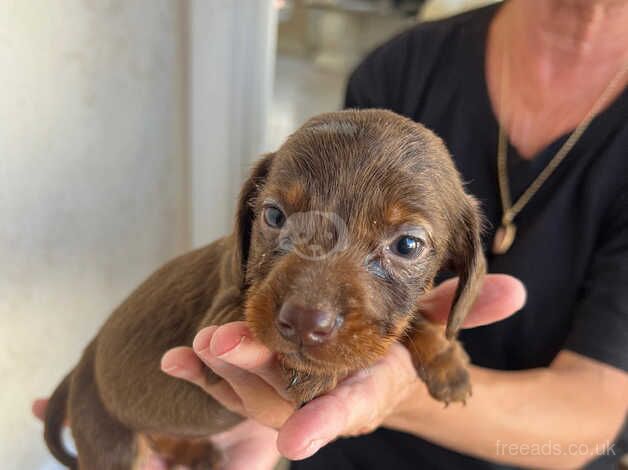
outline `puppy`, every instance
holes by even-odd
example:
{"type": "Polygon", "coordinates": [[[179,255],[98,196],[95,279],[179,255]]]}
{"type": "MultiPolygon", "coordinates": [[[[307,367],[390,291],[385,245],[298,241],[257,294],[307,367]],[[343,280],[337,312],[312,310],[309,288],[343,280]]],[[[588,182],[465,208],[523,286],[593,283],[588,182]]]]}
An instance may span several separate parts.
{"type": "MultiPolygon", "coordinates": [[[[233,234],[171,261],[151,276],[115,311],[85,350],[80,362],[60,384],[49,401],[45,423],[45,438],[52,453],[69,468],[106,470],[135,468],[139,456],[146,447],[163,456],[171,466],[186,465],[196,470],[212,468],[218,458],[205,437],[227,429],[241,420],[197,387],[160,372],[160,358],[171,347],[191,344],[196,333],[204,327],[245,319],[254,335],[275,352],[285,375],[287,390],[297,407],[334,387],[341,378],[378,360],[393,342],[400,341],[407,345],[420,378],[424,380],[432,396],[444,402],[464,402],[471,393],[466,355],[455,337],[479,289],[486,268],[480,240],[481,217],[476,203],[464,190],[460,178],[441,140],[421,125],[386,110],[350,110],[316,116],[289,137],[278,151],[265,156],[257,163],[241,191],[233,234]],[[460,280],[446,328],[430,323],[421,314],[421,297],[431,289],[435,274],[444,269],[457,273],[460,280]],[[69,419],[78,452],[77,460],[66,452],[59,436],[64,419],[69,419]]],[[[209,371],[210,379],[220,380],[209,371]]]]}

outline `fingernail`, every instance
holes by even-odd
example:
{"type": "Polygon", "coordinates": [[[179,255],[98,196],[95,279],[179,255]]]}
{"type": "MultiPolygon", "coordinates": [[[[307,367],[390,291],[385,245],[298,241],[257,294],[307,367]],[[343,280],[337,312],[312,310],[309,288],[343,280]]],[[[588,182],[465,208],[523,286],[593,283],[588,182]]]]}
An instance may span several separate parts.
{"type": "Polygon", "coordinates": [[[214,332],[219,328],[216,326],[210,326],[200,331],[195,337],[193,341],[193,348],[195,352],[200,353],[205,351],[209,348],[214,332]]]}
{"type": "Polygon", "coordinates": [[[229,341],[220,340],[220,341],[212,339],[210,347],[210,351],[214,356],[219,357],[233,351],[241,345],[245,340],[247,336],[240,336],[239,338],[235,338],[229,341]]]}
{"type": "Polygon", "coordinates": [[[191,375],[188,370],[182,368],[178,366],[175,365],[162,370],[169,375],[179,378],[185,379],[187,378],[191,378],[191,375]]]}
{"type": "Polygon", "coordinates": [[[321,439],[315,439],[311,441],[310,441],[308,445],[303,448],[299,454],[304,456],[303,457],[303,458],[308,457],[312,455],[318,451],[318,450],[326,444],[325,440],[321,439]]]}

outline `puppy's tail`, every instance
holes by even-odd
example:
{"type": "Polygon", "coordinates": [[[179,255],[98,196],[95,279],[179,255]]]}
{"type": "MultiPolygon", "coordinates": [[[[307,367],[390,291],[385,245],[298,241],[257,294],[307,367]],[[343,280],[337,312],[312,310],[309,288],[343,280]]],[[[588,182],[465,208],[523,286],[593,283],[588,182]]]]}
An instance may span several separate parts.
{"type": "Polygon", "coordinates": [[[44,423],[44,439],[50,451],[57,460],[72,470],[76,470],[78,467],[77,459],[67,451],[62,441],[62,431],[66,417],[66,413],[70,381],[72,373],[69,373],[58,386],[50,398],[46,409],[44,423]]]}

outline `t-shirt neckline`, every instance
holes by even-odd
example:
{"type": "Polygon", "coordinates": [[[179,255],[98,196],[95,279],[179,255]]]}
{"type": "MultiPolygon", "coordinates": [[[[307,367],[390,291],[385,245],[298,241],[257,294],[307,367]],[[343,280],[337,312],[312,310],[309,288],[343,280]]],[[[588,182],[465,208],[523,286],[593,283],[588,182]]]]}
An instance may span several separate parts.
{"type": "MultiPolygon", "coordinates": [[[[474,22],[473,33],[479,35],[476,41],[473,41],[474,47],[473,54],[468,54],[471,70],[475,70],[475,75],[479,80],[481,93],[477,95],[477,87],[470,90],[468,96],[478,96],[478,101],[476,111],[481,112],[486,119],[480,119],[476,122],[488,123],[486,130],[492,137],[488,142],[494,142],[493,148],[496,155],[499,123],[490,98],[486,76],[486,49],[488,37],[488,31],[492,20],[502,4],[486,6],[486,13],[481,21],[474,22]]],[[[622,110],[628,116],[628,86],[623,91],[593,119],[588,130],[581,137],[579,143],[584,145],[594,134],[600,141],[600,135],[612,131],[615,126],[621,123],[622,110]],[[598,133],[591,129],[599,128],[598,133]],[[606,127],[606,131],[601,130],[606,127]]],[[[528,168],[532,171],[543,168],[573,131],[572,129],[556,138],[540,151],[531,159],[521,157],[514,146],[508,141],[508,157],[511,162],[521,168],[528,168]]],[[[467,85],[471,85],[472,80],[463,80],[467,85]]]]}

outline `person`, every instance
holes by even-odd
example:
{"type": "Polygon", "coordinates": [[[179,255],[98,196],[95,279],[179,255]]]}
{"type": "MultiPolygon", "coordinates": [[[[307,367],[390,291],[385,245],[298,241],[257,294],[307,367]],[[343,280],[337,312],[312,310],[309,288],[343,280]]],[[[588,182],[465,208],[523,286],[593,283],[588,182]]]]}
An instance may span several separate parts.
{"type": "MultiPolygon", "coordinates": [[[[407,351],[396,345],[381,362],[295,412],[283,397],[271,353],[249,336],[244,324],[235,323],[200,331],[193,348],[178,348],[165,354],[162,365],[166,372],[199,385],[225,405],[250,419],[220,439],[234,468],[269,468],[276,457],[273,441],[295,469],[484,469],[518,467],[569,468],[575,467],[608,468],[620,458],[627,433],[622,429],[628,408],[628,116],[628,0],[511,0],[446,19],[417,25],[376,49],[355,69],[348,82],[345,106],[387,108],[425,124],[445,140],[471,192],[479,199],[489,222],[484,238],[490,273],[507,273],[524,281],[528,301],[516,316],[504,317],[522,305],[523,290],[512,278],[490,274],[480,300],[461,339],[472,360],[473,397],[463,406],[443,407],[430,398],[410,366],[407,351]],[[215,385],[203,383],[203,363],[226,380],[215,385]]],[[[436,319],[451,295],[452,280],[437,286],[428,309],[436,319]]]]}

